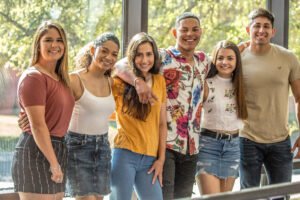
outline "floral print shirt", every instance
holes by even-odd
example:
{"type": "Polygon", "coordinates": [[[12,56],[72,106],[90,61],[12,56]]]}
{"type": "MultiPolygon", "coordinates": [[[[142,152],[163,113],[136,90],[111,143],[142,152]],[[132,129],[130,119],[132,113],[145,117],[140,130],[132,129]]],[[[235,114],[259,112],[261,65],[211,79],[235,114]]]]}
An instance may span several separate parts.
{"type": "Polygon", "coordinates": [[[198,142],[200,130],[201,111],[202,106],[204,83],[206,75],[208,71],[208,66],[209,60],[205,53],[201,52],[194,52],[194,66],[191,66],[185,59],[178,50],[173,47],[169,47],[168,49],[161,49],[160,53],[162,61],[162,65],[161,69],[166,81],[167,95],[167,123],[168,127],[167,148],[183,154],[188,154],[193,155],[198,153],[198,142]]]}

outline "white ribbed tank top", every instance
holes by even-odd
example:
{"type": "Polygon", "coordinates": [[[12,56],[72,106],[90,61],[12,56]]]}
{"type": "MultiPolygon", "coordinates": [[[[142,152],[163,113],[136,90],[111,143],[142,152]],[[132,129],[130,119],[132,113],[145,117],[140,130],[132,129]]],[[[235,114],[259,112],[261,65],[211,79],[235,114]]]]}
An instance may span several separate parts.
{"type": "MultiPolygon", "coordinates": [[[[115,109],[115,104],[114,99],[111,91],[109,95],[110,96],[102,97],[97,97],[87,90],[82,81],[79,74],[77,74],[83,86],[84,90],[82,95],[75,103],[71,119],[69,126],[69,131],[83,134],[94,135],[100,135],[104,134],[108,132],[108,126],[109,118],[115,109]]],[[[110,90],[111,90],[111,84],[109,80],[110,90]]]]}

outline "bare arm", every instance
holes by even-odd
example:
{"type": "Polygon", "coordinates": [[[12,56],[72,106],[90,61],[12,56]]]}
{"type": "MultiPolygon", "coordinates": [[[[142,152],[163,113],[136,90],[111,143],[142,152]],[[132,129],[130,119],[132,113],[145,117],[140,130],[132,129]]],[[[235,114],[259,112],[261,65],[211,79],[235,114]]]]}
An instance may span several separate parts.
{"type": "Polygon", "coordinates": [[[246,48],[250,46],[250,41],[245,41],[247,42],[242,42],[237,45],[239,49],[240,53],[242,53],[246,48]]]}
{"type": "MultiPolygon", "coordinates": [[[[300,113],[300,105],[299,107],[300,99],[300,80],[296,80],[291,83],[291,88],[295,99],[296,107],[296,116],[298,121],[298,125],[299,127],[300,113]]],[[[297,147],[298,149],[297,153],[295,157],[296,158],[300,158],[300,137],[299,135],[292,149],[292,152],[294,152],[297,147]]]]}
{"type": "Polygon", "coordinates": [[[82,96],[83,92],[83,88],[81,87],[81,83],[79,78],[78,75],[74,74],[71,74],[69,75],[70,79],[70,85],[72,92],[73,95],[76,101],[82,96]]]}
{"type": "Polygon", "coordinates": [[[163,103],[161,107],[160,115],[159,134],[160,134],[159,139],[158,159],[156,160],[148,172],[148,173],[152,173],[154,170],[154,174],[153,178],[152,183],[153,185],[158,177],[158,179],[159,181],[161,186],[163,186],[162,181],[163,183],[162,177],[164,161],[165,161],[166,142],[167,136],[167,120],[166,107],[166,103],[163,103]]]}
{"type": "Polygon", "coordinates": [[[32,133],[36,144],[46,158],[50,165],[50,169],[52,173],[51,179],[55,182],[62,182],[63,176],[63,174],[61,170],[51,142],[50,134],[45,121],[45,106],[29,106],[24,108],[27,114],[31,128],[32,133]]]}
{"type": "Polygon", "coordinates": [[[137,78],[133,72],[129,69],[128,64],[127,58],[124,58],[120,60],[115,64],[115,71],[116,75],[124,81],[134,86],[139,96],[139,101],[142,103],[148,103],[150,100],[150,103],[153,103],[157,98],[152,92],[151,88],[147,85],[143,79],[139,78],[137,78]]]}
{"type": "Polygon", "coordinates": [[[207,99],[209,94],[209,90],[207,82],[205,80],[204,86],[204,90],[203,101],[204,103],[207,99]]]}
{"type": "Polygon", "coordinates": [[[134,81],[137,77],[135,75],[130,69],[128,65],[127,57],[125,57],[118,61],[115,65],[115,69],[116,75],[124,81],[134,86],[134,81]]]}

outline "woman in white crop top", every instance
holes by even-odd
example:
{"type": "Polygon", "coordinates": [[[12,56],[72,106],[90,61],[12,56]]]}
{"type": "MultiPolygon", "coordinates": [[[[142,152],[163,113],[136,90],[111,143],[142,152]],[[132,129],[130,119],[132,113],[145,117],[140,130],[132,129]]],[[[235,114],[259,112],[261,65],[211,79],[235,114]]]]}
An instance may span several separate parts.
{"type": "Polygon", "coordinates": [[[196,178],[201,195],[223,192],[232,190],[235,180],[238,176],[239,172],[239,162],[240,156],[238,131],[242,126],[242,119],[247,118],[247,112],[244,95],[243,87],[242,66],[240,53],[238,48],[234,43],[225,40],[218,43],[213,52],[213,58],[210,71],[207,77],[205,84],[203,110],[203,117],[201,133],[199,141],[199,153],[197,165],[197,173],[196,178]]]}
{"type": "Polygon", "coordinates": [[[70,74],[71,87],[75,98],[75,104],[66,139],[68,154],[67,177],[68,183],[67,187],[70,194],[80,200],[91,199],[97,200],[101,199],[110,192],[111,151],[108,139],[108,122],[110,115],[115,111],[115,105],[111,88],[112,81],[110,75],[112,68],[117,60],[119,49],[119,40],[113,33],[104,33],[98,37],[95,41],[86,45],[78,54],[76,58],[76,67],[82,69],[70,74]]]}

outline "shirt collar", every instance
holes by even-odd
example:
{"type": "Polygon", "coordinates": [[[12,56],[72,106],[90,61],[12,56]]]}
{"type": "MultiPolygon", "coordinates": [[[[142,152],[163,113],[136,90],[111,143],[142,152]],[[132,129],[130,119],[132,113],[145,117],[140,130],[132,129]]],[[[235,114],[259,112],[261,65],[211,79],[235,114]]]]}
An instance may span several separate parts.
{"type": "MultiPolygon", "coordinates": [[[[169,47],[168,49],[175,58],[176,59],[181,61],[182,62],[186,62],[186,61],[185,57],[183,57],[180,51],[174,47],[169,47]]],[[[201,57],[201,52],[199,52],[195,51],[193,56],[197,58],[195,59],[199,60],[197,61],[202,60],[201,57]]]]}

